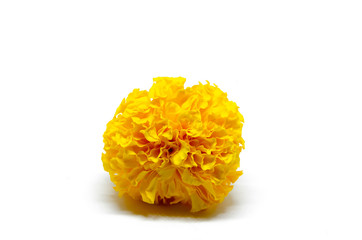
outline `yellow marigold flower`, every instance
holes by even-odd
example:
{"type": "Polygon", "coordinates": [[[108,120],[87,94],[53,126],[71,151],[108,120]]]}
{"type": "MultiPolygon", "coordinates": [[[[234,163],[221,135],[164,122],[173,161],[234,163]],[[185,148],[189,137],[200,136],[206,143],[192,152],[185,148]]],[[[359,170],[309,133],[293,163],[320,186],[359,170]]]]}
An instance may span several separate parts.
{"type": "Polygon", "coordinates": [[[153,85],[149,91],[141,91],[137,88],[124,99],[118,108],[112,120],[107,124],[107,128],[104,134],[104,152],[102,158],[104,169],[109,173],[115,189],[121,196],[126,193],[134,199],[140,200],[152,204],[172,204],[181,203],[190,205],[192,212],[200,211],[222,201],[233,187],[232,185],[243,172],[237,171],[240,161],[239,155],[244,145],[244,141],[241,135],[244,119],[238,110],[238,106],[227,98],[227,94],[221,91],[216,85],[212,86],[209,82],[184,89],[185,78],[158,77],[154,79],[153,85]]]}

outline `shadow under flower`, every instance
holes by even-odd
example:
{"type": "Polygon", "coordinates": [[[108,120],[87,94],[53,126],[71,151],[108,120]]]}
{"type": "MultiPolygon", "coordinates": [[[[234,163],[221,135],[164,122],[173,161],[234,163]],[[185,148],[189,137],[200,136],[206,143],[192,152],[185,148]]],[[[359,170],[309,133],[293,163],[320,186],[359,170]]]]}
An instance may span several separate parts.
{"type": "Polygon", "coordinates": [[[233,203],[232,196],[228,196],[221,204],[213,206],[209,209],[194,213],[190,212],[190,207],[181,204],[169,205],[157,205],[145,203],[141,201],[135,200],[130,197],[126,195],[121,198],[118,197],[116,192],[114,195],[114,199],[118,206],[120,210],[124,211],[125,210],[133,213],[134,214],[141,215],[147,217],[154,217],[158,216],[171,217],[177,217],[200,218],[212,218],[216,216],[225,212],[228,205],[232,205],[233,203]]]}

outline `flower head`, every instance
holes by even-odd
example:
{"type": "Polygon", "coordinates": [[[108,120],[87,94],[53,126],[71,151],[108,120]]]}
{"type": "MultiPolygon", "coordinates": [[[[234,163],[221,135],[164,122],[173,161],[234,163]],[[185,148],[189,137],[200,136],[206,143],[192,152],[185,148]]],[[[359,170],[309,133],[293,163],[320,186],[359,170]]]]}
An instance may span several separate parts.
{"type": "Polygon", "coordinates": [[[227,98],[227,94],[221,91],[216,85],[200,84],[184,89],[185,78],[158,77],[154,79],[153,85],[149,91],[143,91],[136,89],[124,99],[118,108],[112,120],[107,124],[107,128],[104,134],[104,152],[102,158],[104,168],[109,174],[120,196],[126,193],[133,198],[152,204],[172,204],[181,203],[190,205],[192,212],[200,211],[222,201],[232,188],[233,184],[243,172],[238,170],[240,160],[239,155],[244,145],[244,141],[241,136],[244,119],[238,110],[238,106],[227,98]]]}

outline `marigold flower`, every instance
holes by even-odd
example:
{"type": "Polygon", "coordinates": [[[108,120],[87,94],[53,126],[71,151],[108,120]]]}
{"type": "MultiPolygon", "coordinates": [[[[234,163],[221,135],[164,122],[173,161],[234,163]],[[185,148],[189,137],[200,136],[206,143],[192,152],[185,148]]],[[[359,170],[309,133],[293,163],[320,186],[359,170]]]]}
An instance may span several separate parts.
{"type": "Polygon", "coordinates": [[[107,124],[107,128],[104,134],[104,151],[102,158],[104,168],[110,175],[111,180],[115,185],[114,189],[119,192],[119,196],[127,194],[134,199],[139,200],[152,204],[173,204],[180,203],[190,205],[192,213],[208,208],[216,203],[222,202],[232,188],[234,183],[243,172],[237,171],[240,161],[239,155],[244,146],[244,141],[241,135],[244,120],[238,109],[236,103],[228,100],[227,95],[215,85],[201,84],[184,89],[185,78],[158,77],[153,79],[154,83],[149,91],[136,89],[124,99],[118,108],[112,120],[107,124]]]}

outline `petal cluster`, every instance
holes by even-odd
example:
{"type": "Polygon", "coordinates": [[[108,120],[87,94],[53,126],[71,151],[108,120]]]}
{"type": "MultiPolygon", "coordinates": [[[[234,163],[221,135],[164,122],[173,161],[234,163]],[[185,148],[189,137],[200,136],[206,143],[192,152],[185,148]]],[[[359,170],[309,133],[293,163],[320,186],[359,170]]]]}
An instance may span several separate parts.
{"type": "Polygon", "coordinates": [[[201,84],[184,89],[185,78],[158,77],[154,79],[153,85],[149,91],[136,89],[124,99],[118,108],[112,120],[107,124],[107,128],[104,134],[104,151],[102,158],[104,168],[109,174],[120,196],[126,193],[133,198],[152,204],[172,204],[181,203],[190,205],[192,212],[200,211],[222,201],[232,188],[234,183],[243,172],[237,171],[240,161],[239,155],[244,146],[244,141],[242,137],[243,117],[238,110],[238,106],[227,98],[227,94],[221,91],[216,85],[201,84]]]}

